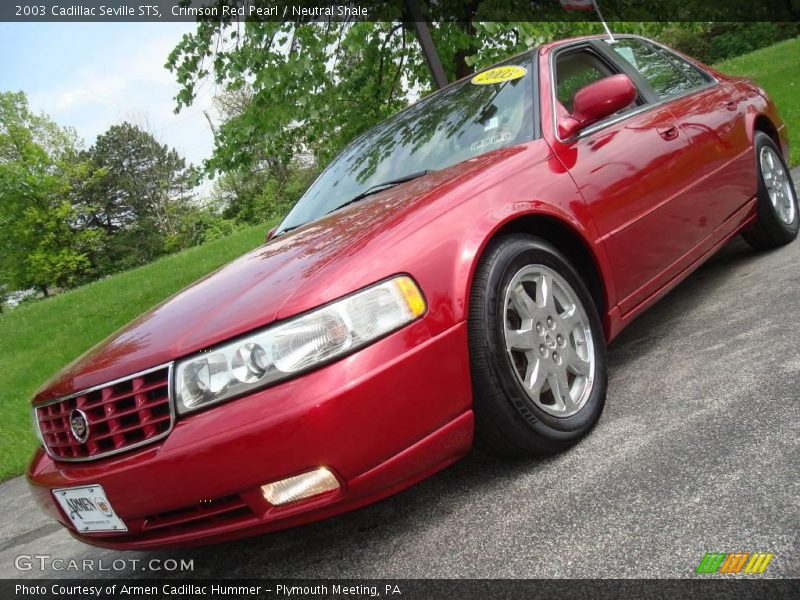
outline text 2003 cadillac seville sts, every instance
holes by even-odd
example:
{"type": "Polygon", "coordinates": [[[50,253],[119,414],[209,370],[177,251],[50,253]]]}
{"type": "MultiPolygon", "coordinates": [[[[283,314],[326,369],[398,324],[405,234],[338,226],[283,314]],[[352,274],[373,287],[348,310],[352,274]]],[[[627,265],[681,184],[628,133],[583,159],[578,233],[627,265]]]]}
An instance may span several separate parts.
{"type": "Polygon", "coordinates": [[[362,135],[328,166],[279,226],[269,242],[181,292],[96,347],[49,382],[34,398],[34,419],[42,440],[27,475],[41,507],[88,544],[128,549],[218,541],[305,523],[370,503],[415,483],[468,453],[474,439],[487,450],[508,456],[558,452],[577,442],[598,420],[606,395],[606,342],[739,232],[757,249],[789,243],[798,233],[797,201],[787,167],[787,132],[769,97],[753,83],[724,75],[650,41],[621,35],[615,44],[597,36],[563,41],[539,47],[433,94],[362,135]]]}

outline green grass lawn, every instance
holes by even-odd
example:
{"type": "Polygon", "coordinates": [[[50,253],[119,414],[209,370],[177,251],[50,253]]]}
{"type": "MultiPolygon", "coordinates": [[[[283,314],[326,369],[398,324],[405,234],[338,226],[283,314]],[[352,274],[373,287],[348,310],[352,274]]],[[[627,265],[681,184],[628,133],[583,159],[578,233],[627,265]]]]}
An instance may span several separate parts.
{"type": "MultiPolygon", "coordinates": [[[[45,381],[67,363],[141,313],[210,271],[262,243],[268,224],[243,230],[226,238],[164,258],[147,266],[111,277],[49,299],[35,302],[9,311],[0,318],[0,481],[22,472],[35,443],[29,422],[29,400],[34,391],[45,381]]],[[[758,82],[774,99],[789,129],[792,149],[792,164],[800,164],[800,102],[796,100],[800,87],[800,37],[715,65],[724,73],[744,75],[758,82]]]]}
{"type": "Polygon", "coordinates": [[[35,444],[29,418],[31,396],[38,387],[67,363],[143,312],[207,273],[254,248],[263,242],[266,231],[271,225],[266,224],[245,229],[225,238],[166,257],[145,266],[107,278],[50,298],[22,305],[0,316],[0,481],[21,473],[24,469],[35,444]]]}
{"type": "Polygon", "coordinates": [[[800,102],[797,97],[800,93],[800,38],[794,38],[766,48],[722,62],[713,66],[724,73],[744,76],[758,83],[770,96],[776,104],[782,118],[788,127],[791,150],[791,166],[800,165],[800,102]]]}

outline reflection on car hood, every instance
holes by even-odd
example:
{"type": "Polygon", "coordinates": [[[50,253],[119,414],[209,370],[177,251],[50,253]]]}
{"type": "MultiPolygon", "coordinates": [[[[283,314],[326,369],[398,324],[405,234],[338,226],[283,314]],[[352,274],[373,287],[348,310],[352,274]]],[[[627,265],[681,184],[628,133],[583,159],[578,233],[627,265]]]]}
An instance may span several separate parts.
{"type": "Polygon", "coordinates": [[[76,360],[45,385],[34,398],[38,402],[64,396],[163,364],[271,323],[303,312],[353,290],[341,291],[320,275],[335,263],[352,260],[368,242],[387,232],[412,213],[447,196],[465,181],[517,151],[512,147],[479,157],[376,194],[321,219],[278,237],[230,263],[183,290],[135,320],[76,360]]]}

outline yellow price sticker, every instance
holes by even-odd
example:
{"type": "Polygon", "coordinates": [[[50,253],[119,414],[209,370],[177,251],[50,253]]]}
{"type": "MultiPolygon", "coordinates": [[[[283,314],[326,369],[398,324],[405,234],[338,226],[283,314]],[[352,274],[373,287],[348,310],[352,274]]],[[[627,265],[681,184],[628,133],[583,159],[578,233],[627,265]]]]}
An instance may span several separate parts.
{"type": "Polygon", "coordinates": [[[471,83],[478,85],[489,85],[509,81],[523,77],[528,72],[524,67],[511,65],[513,66],[495,67],[478,74],[471,79],[471,83]]]}

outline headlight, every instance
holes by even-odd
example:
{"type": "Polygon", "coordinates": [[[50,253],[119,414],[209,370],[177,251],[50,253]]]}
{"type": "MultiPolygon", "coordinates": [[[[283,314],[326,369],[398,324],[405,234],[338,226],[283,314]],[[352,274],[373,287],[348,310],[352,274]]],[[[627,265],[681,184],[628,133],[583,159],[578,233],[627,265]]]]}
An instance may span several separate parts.
{"type": "Polygon", "coordinates": [[[44,439],[39,426],[37,409],[34,407],[30,413],[31,421],[31,426],[33,431],[37,438],[40,445],[44,447],[44,439]]]}
{"type": "Polygon", "coordinates": [[[425,312],[426,306],[423,296],[414,281],[408,276],[399,276],[362,290],[338,301],[282,323],[248,335],[239,340],[216,347],[178,363],[175,370],[175,385],[178,413],[187,413],[287,378],[357,349],[415,320],[425,312]]]}

